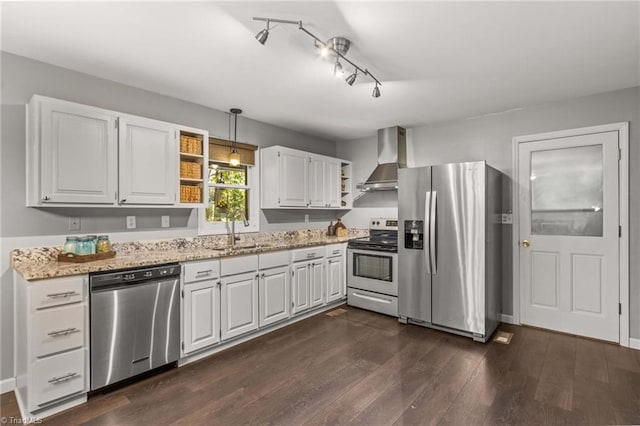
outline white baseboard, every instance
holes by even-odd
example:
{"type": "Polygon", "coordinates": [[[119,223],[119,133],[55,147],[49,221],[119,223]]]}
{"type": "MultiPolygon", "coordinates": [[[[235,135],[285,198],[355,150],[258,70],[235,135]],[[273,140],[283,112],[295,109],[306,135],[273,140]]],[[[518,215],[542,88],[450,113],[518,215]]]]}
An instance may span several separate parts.
{"type": "Polygon", "coordinates": [[[629,347],[633,349],[640,350],[640,339],[634,338],[629,338],[629,347]]]}
{"type": "Polygon", "coordinates": [[[500,314],[500,320],[502,323],[515,324],[514,320],[512,315],[502,314],[500,314]]]}
{"type": "Polygon", "coordinates": [[[0,394],[2,394],[8,392],[13,391],[15,387],[15,378],[10,378],[6,379],[0,380],[0,394]]]}

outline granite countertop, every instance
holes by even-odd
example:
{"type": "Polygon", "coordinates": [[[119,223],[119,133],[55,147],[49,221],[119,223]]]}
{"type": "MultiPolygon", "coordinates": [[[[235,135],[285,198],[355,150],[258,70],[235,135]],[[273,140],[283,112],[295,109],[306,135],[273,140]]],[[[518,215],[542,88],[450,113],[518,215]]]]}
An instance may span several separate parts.
{"type": "Polygon", "coordinates": [[[13,250],[11,254],[12,268],[27,281],[86,274],[92,272],[123,269],[127,268],[197,260],[214,259],[275,251],[346,242],[350,239],[367,236],[368,230],[350,230],[347,237],[326,236],[322,230],[290,231],[284,232],[247,234],[232,250],[226,246],[226,236],[209,236],[163,240],[115,243],[111,246],[116,253],[116,258],[84,263],[72,263],[58,262],[57,257],[62,247],[46,247],[13,250]]]}

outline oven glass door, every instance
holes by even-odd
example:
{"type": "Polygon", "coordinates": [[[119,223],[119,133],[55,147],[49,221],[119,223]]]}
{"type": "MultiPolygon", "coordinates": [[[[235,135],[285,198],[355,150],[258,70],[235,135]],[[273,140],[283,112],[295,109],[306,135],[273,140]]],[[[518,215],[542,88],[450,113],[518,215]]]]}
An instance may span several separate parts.
{"type": "Polygon", "coordinates": [[[348,286],[365,290],[372,291],[389,295],[397,295],[397,253],[392,253],[370,250],[348,249],[348,286]]]}

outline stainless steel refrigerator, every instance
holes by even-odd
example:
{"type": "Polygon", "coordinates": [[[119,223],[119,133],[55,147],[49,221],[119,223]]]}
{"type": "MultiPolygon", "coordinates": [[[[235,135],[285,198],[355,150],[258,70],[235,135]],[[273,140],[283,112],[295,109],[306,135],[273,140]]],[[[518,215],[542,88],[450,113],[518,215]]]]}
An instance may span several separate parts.
{"type": "Polygon", "coordinates": [[[398,169],[399,236],[398,247],[398,297],[400,321],[427,326],[471,337],[475,340],[486,342],[498,326],[501,297],[501,173],[482,161],[413,168],[398,169]]]}

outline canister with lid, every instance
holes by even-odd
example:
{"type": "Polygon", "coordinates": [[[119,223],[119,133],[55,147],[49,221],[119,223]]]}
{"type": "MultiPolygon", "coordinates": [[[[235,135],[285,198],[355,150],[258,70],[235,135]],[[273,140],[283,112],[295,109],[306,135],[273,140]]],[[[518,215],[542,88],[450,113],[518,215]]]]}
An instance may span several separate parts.
{"type": "Polygon", "coordinates": [[[99,235],[97,238],[96,249],[96,253],[103,253],[110,252],[111,250],[111,244],[107,235],[99,235]]]}
{"type": "Polygon", "coordinates": [[[63,248],[63,253],[65,254],[69,253],[74,254],[76,254],[78,241],[78,237],[74,236],[67,236],[63,248]]]}

